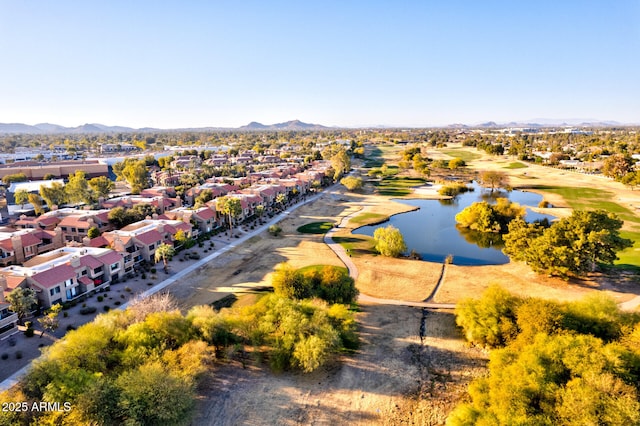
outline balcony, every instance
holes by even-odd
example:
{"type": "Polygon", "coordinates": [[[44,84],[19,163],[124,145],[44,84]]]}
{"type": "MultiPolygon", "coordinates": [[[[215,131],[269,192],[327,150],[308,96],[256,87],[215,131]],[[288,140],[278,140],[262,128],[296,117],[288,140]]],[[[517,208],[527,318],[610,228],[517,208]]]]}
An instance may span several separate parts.
{"type": "Polygon", "coordinates": [[[11,335],[18,331],[18,329],[16,325],[18,321],[18,315],[15,313],[11,313],[7,315],[4,315],[0,320],[0,340],[11,335]]]}

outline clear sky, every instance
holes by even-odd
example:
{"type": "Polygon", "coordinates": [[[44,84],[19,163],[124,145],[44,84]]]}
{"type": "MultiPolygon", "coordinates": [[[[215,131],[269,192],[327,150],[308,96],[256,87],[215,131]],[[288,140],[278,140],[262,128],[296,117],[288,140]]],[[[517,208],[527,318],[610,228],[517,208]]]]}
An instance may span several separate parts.
{"type": "Polygon", "coordinates": [[[47,123],[76,126],[86,123],[163,128],[215,126],[239,127],[253,120],[268,124],[295,119],[332,126],[367,126],[371,125],[424,126],[543,118],[562,119],[581,118],[640,123],[640,0],[518,0],[500,1],[414,0],[230,1],[0,0],[0,122],[47,123]]]}

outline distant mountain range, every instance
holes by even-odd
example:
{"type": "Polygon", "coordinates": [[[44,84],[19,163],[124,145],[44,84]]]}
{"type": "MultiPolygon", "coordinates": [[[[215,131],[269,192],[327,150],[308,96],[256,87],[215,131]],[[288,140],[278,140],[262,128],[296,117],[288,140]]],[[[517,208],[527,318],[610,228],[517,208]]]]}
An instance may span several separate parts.
{"type": "MultiPolygon", "coordinates": [[[[75,127],[67,127],[55,124],[45,123],[30,125],[19,123],[0,123],[0,134],[70,134],[150,132],[173,131],[205,131],[228,130],[251,131],[277,131],[324,130],[337,128],[316,124],[305,123],[299,120],[292,120],[286,122],[267,125],[255,122],[236,128],[210,127],[169,129],[147,128],[133,128],[121,126],[108,126],[96,123],[82,125],[75,127]]],[[[534,119],[520,122],[498,123],[491,121],[474,125],[460,124],[453,124],[441,127],[458,128],[494,128],[517,127],[538,127],[567,126],[590,127],[606,127],[632,125],[611,121],[601,121],[593,119],[568,119],[564,120],[552,119],[534,119]]],[[[371,128],[402,128],[408,126],[371,126],[371,128]]]]}
{"type": "Polygon", "coordinates": [[[237,128],[207,127],[199,128],[168,129],[148,128],[141,128],[137,129],[123,126],[108,126],[96,123],[86,124],[75,127],[67,127],[55,124],[46,123],[42,123],[34,125],[29,125],[21,123],[0,123],[0,134],[73,134],[96,133],[118,133],[141,132],[172,131],[202,131],[225,130],[243,130],[248,131],[271,130],[289,130],[293,131],[306,130],[317,130],[330,129],[330,127],[317,124],[305,123],[299,120],[293,120],[281,123],[266,125],[256,122],[252,122],[244,126],[237,128]]]}

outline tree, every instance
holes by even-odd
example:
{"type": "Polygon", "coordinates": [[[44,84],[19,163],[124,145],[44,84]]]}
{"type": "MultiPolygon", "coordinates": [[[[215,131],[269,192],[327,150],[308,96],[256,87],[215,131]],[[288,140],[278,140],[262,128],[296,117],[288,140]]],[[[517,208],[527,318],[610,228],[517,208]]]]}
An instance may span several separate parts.
{"type": "Polygon", "coordinates": [[[29,179],[28,178],[25,173],[18,173],[14,174],[11,174],[7,175],[2,178],[2,182],[6,185],[8,185],[14,182],[25,182],[29,179]]]}
{"type": "Polygon", "coordinates": [[[116,163],[113,166],[113,170],[119,180],[125,180],[130,186],[133,194],[137,194],[139,193],[148,186],[149,178],[147,167],[144,160],[137,160],[133,158],[129,158],[122,162],[116,163]]]}
{"type": "Polygon", "coordinates": [[[508,179],[506,173],[499,171],[482,171],[479,176],[479,181],[483,186],[487,186],[491,188],[491,192],[498,188],[504,187],[507,185],[508,179]]]}
{"type": "Polygon", "coordinates": [[[66,202],[66,192],[63,184],[56,182],[51,182],[50,186],[41,185],[39,193],[42,198],[46,203],[51,211],[55,206],[59,206],[65,202],[66,202]]]}
{"type": "Polygon", "coordinates": [[[87,232],[87,237],[90,239],[96,238],[96,237],[100,236],[100,232],[98,228],[94,226],[90,228],[89,228],[87,232]]]}
{"type": "Polygon", "coordinates": [[[83,202],[90,205],[94,200],[94,194],[87,181],[85,172],[81,171],[76,171],[75,174],[71,174],[65,189],[66,199],[72,203],[79,203],[83,202]]]}
{"type": "Polygon", "coordinates": [[[602,210],[595,211],[574,211],[570,217],[559,220],[543,231],[536,227],[526,228],[520,223],[516,223],[504,239],[505,243],[504,253],[518,260],[524,260],[536,271],[564,277],[571,275],[583,275],[594,270],[598,262],[610,266],[617,258],[617,252],[632,246],[633,242],[620,236],[620,229],[623,223],[615,214],[602,210]],[[524,236],[528,236],[526,247],[523,241],[518,241],[524,236]],[[511,235],[512,230],[515,234],[511,235]]]}
{"type": "Polygon", "coordinates": [[[633,162],[632,158],[627,155],[617,154],[608,157],[603,161],[602,170],[603,175],[619,180],[625,175],[631,171],[633,166],[633,162]]]}
{"type": "Polygon", "coordinates": [[[272,236],[277,237],[281,234],[282,230],[283,229],[279,226],[274,224],[274,225],[269,226],[268,231],[272,236]]]}
{"type": "Polygon", "coordinates": [[[640,171],[632,171],[634,172],[629,172],[624,175],[620,180],[620,182],[627,186],[629,186],[634,191],[635,187],[640,186],[640,171]]]}
{"type": "Polygon", "coordinates": [[[25,189],[19,189],[14,192],[15,203],[20,205],[20,208],[23,209],[25,204],[28,202],[29,192],[25,189]]]}
{"type": "Polygon", "coordinates": [[[343,185],[350,191],[353,191],[361,189],[363,187],[363,183],[362,178],[358,177],[348,176],[341,179],[340,182],[343,185]]]}
{"type": "Polygon", "coordinates": [[[232,236],[232,232],[233,220],[241,214],[242,210],[241,201],[237,198],[228,196],[224,196],[216,199],[216,209],[220,212],[228,217],[229,229],[229,238],[233,237],[232,236]]]}
{"type": "Polygon", "coordinates": [[[62,304],[54,304],[43,317],[38,319],[38,322],[42,325],[43,329],[40,338],[44,335],[45,331],[51,332],[55,331],[58,327],[59,323],[57,318],[59,313],[62,309],[62,304]]]}
{"type": "Polygon", "coordinates": [[[338,181],[343,175],[351,169],[351,160],[349,156],[344,148],[340,148],[335,154],[331,156],[330,160],[332,167],[334,170],[334,181],[338,181]]]}
{"type": "Polygon", "coordinates": [[[205,204],[213,199],[213,193],[211,189],[205,188],[198,195],[195,199],[195,207],[197,208],[205,204]]]}
{"type": "Polygon", "coordinates": [[[454,217],[460,226],[481,232],[506,232],[510,221],[517,218],[523,218],[527,210],[518,204],[510,202],[507,198],[498,198],[495,206],[486,202],[476,202],[464,209],[454,217]]]}
{"type": "Polygon", "coordinates": [[[466,165],[465,161],[460,158],[453,158],[455,159],[451,159],[448,164],[448,168],[452,170],[455,170],[462,167],[466,166],[466,165]]]}
{"type": "Polygon", "coordinates": [[[168,261],[172,258],[175,253],[174,247],[165,243],[161,243],[156,249],[154,256],[155,262],[162,260],[164,267],[164,272],[168,274],[168,261]]]}
{"type": "Polygon", "coordinates": [[[402,253],[406,251],[407,247],[401,232],[392,225],[389,225],[384,228],[377,228],[374,232],[375,249],[384,256],[391,257],[397,257],[402,253]]]}
{"type": "Polygon", "coordinates": [[[37,298],[34,289],[18,287],[6,296],[7,301],[10,305],[12,311],[18,315],[19,324],[23,324],[24,319],[32,310],[33,306],[37,304],[37,298]]]}
{"type": "Polygon", "coordinates": [[[278,193],[275,199],[276,203],[279,205],[281,210],[284,210],[284,205],[287,200],[287,196],[283,193],[278,193]]]}
{"type": "Polygon", "coordinates": [[[111,180],[104,176],[101,176],[90,179],[88,182],[89,185],[98,197],[107,198],[111,191],[114,189],[115,185],[111,180]]]}
{"type": "Polygon", "coordinates": [[[33,193],[29,193],[28,196],[28,201],[34,208],[35,214],[38,215],[42,214],[44,211],[42,204],[42,198],[37,194],[33,193]]]}
{"type": "Polygon", "coordinates": [[[305,278],[302,273],[287,264],[280,264],[272,274],[271,281],[275,294],[290,299],[303,299],[311,297],[312,293],[311,283],[307,280],[305,278]]]}
{"type": "Polygon", "coordinates": [[[264,215],[265,209],[264,205],[260,204],[261,205],[256,206],[256,213],[260,222],[262,222],[262,216],[264,215]]]}

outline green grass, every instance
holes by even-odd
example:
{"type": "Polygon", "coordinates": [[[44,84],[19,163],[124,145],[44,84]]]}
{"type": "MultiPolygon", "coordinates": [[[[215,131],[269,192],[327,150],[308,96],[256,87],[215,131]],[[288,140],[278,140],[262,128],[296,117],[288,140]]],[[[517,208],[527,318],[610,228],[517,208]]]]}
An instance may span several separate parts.
{"type": "Polygon", "coordinates": [[[301,226],[297,228],[298,233],[315,234],[324,234],[334,227],[334,222],[313,222],[301,226]]]}
{"type": "Polygon", "coordinates": [[[478,159],[482,157],[480,154],[465,150],[461,149],[449,149],[447,150],[443,150],[442,152],[447,155],[453,157],[461,159],[467,163],[474,160],[478,159]]]}
{"type": "Polygon", "coordinates": [[[378,192],[380,195],[391,196],[395,197],[408,195],[412,193],[412,187],[423,185],[426,181],[426,180],[419,178],[402,177],[392,176],[387,176],[380,181],[374,183],[378,188],[378,192]]]}
{"type": "Polygon", "coordinates": [[[510,169],[516,169],[527,168],[529,167],[525,164],[520,162],[513,162],[503,168],[510,169]]]}
{"type": "Polygon", "coordinates": [[[383,222],[389,219],[389,216],[377,213],[363,213],[359,215],[350,219],[350,223],[360,226],[376,224],[383,222]]]}
{"type": "Polygon", "coordinates": [[[627,208],[613,201],[615,194],[611,192],[604,190],[592,188],[576,187],[550,186],[539,185],[533,188],[561,195],[573,210],[598,209],[602,209],[616,214],[623,220],[634,223],[640,223],[640,219],[636,216],[627,208]]]}
{"type": "Polygon", "coordinates": [[[298,272],[304,273],[312,271],[316,271],[319,272],[325,267],[329,266],[337,269],[346,274],[348,274],[348,270],[346,267],[329,265],[318,264],[316,265],[311,265],[301,268],[298,269],[298,272]]]}
{"type": "MultiPolygon", "coordinates": [[[[640,219],[625,207],[613,201],[615,194],[608,191],[594,188],[574,187],[550,186],[537,186],[534,188],[561,195],[569,205],[575,210],[603,209],[609,212],[614,213],[628,224],[640,224],[640,219]]],[[[640,226],[633,226],[631,230],[626,229],[621,231],[621,236],[634,241],[634,246],[619,253],[618,254],[619,260],[615,262],[615,266],[621,269],[633,269],[640,270],[640,226]]]]}
{"type": "Polygon", "coordinates": [[[367,236],[361,235],[351,235],[346,237],[333,237],[333,240],[343,246],[343,248],[352,254],[352,256],[356,256],[364,254],[371,254],[375,253],[374,243],[373,238],[367,236]]]}

